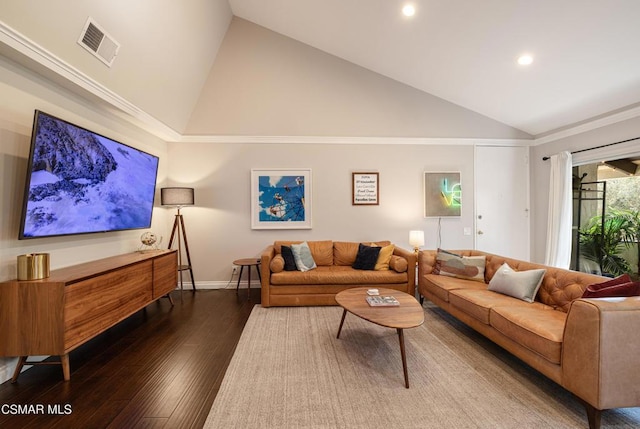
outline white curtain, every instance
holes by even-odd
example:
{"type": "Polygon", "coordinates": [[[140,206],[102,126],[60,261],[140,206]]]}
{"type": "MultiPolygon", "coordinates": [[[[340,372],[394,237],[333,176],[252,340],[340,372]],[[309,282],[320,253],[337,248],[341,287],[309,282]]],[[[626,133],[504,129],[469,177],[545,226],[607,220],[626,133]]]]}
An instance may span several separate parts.
{"type": "Polygon", "coordinates": [[[569,268],[571,258],[572,236],[572,157],[570,152],[565,151],[550,157],[551,164],[549,198],[549,205],[545,265],[561,268],[569,268]]]}

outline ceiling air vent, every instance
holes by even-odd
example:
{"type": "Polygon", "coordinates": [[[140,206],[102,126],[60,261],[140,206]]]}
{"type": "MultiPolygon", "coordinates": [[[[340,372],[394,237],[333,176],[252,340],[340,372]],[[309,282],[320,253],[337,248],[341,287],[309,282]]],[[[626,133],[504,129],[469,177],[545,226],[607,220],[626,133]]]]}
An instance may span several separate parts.
{"type": "Polygon", "coordinates": [[[107,33],[89,16],[78,41],[78,43],[108,66],[111,66],[117,54],[120,47],[120,44],[116,41],[107,33]]]}

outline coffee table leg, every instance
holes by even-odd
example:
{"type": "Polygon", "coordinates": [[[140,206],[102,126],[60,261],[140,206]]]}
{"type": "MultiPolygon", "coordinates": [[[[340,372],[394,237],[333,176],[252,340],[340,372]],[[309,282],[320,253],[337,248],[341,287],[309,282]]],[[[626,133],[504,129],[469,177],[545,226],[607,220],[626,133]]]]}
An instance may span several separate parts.
{"type": "Polygon", "coordinates": [[[336,338],[339,339],[340,335],[343,325],[347,312],[346,308],[344,311],[343,309],[343,313],[339,327],[338,333],[336,338]]]}
{"type": "Polygon", "coordinates": [[[408,372],[407,367],[405,349],[403,331],[403,329],[397,327],[397,331],[399,339],[400,345],[401,353],[403,368],[405,383],[406,388],[409,388],[408,372]]]}

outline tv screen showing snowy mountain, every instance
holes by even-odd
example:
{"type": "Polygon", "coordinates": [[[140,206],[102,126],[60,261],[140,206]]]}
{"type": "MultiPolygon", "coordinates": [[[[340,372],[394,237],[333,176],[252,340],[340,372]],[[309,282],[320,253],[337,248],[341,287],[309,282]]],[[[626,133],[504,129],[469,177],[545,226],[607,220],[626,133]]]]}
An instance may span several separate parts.
{"type": "Polygon", "coordinates": [[[37,110],[34,121],[20,234],[19,239],[132,229],[149,228],[151,224],[159,157],[138,150],[37,110]]]}

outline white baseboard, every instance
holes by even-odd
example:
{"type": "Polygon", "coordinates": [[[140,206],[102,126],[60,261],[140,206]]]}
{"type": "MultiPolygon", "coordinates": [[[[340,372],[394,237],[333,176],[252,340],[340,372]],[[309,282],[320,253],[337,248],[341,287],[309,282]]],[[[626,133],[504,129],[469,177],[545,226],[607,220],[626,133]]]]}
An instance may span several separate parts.
{"type": "MultiPolygon", "coordinates": [[[[229,282],[225,281],[198,281],[195,283],[196,289],[201,289],[205,290],[212,289],[236,289],[237,285],[237,281],[233,281],[229,282]]],[[[256,279],[251,281],[251,289],[260,289],[260,282],[256,279]]],[[[192,286],[191,282],[189,281],[187,282],[183,282],[183,286],[184,290],[191,290],[192,286]]],[[[247,281],[241,281],[239,288],[242,289],[247,289],[248,285],[247,281]]],[[[179,290],[181,286],[177,285],[177,290],[179,290]]]]}

